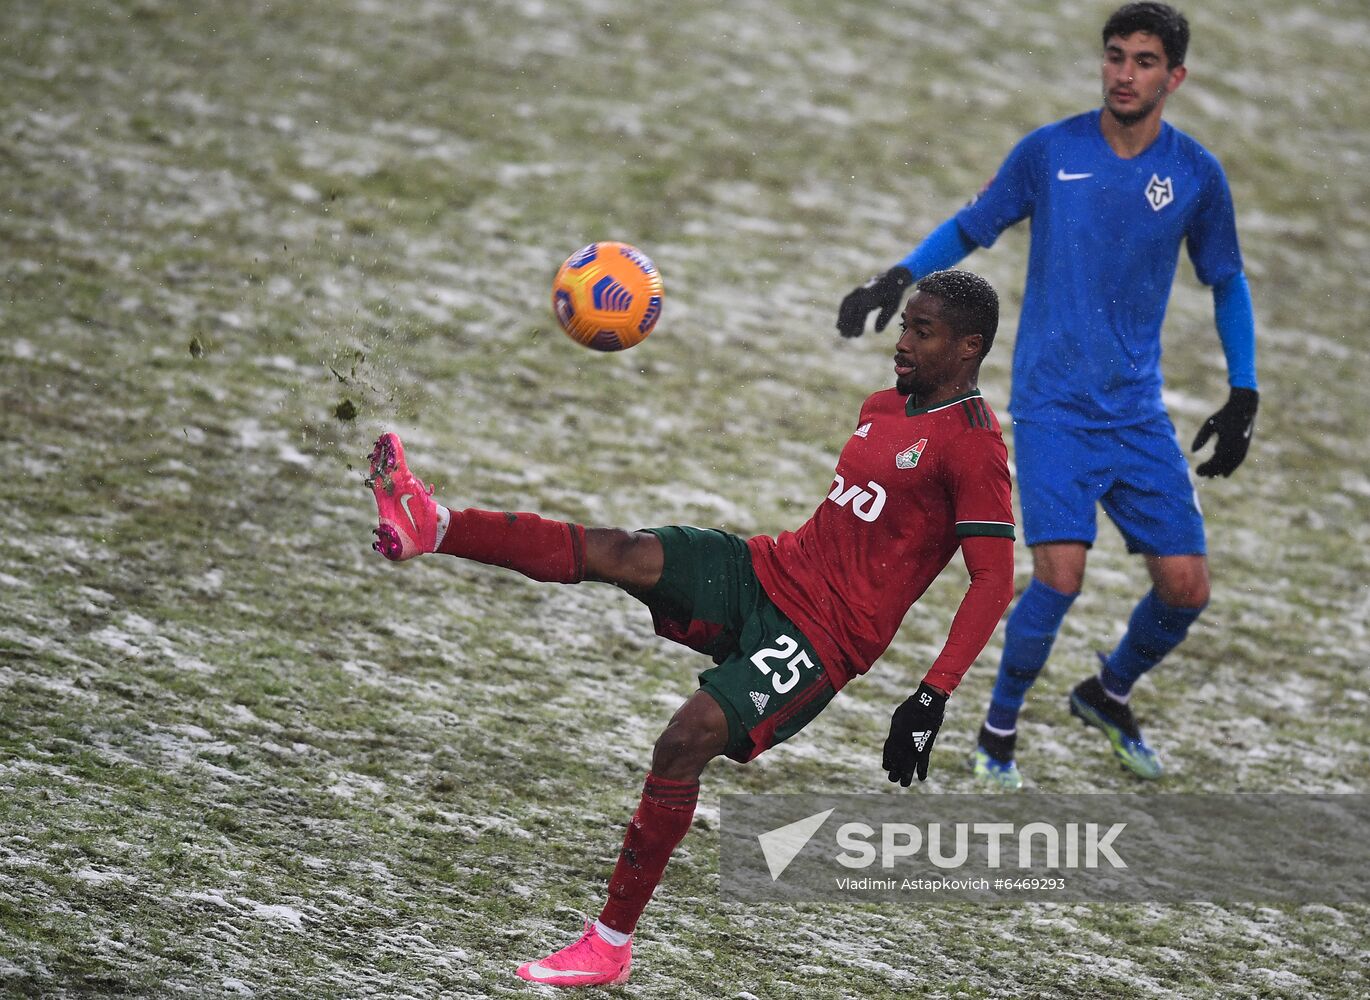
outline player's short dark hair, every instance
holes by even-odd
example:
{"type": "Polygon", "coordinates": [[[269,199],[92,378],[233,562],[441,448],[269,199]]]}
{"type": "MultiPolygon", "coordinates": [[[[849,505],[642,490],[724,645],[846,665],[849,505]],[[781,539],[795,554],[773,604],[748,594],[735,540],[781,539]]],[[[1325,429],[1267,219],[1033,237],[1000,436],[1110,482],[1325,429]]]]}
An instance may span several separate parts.
{"type": "Polygon", "coordinates": [[[1128,36],[1139,31],[1155,35],[1160,39],[1166,56],[1168,68],[1172,69],[1184,63],[1190,36],[1189,25],[1184,15],[1166,3],[1156,2],[1137,2],[1127,4],[1117,10],[1109,17],[1102,30],[1102,40],[1106,47],[1110,38],[1128,36]]]}
{"type": "Polygon", "coordinates": [[[957,333],[963,336],[977,334],[982,337],[981,358],[987,355],[994,341],[999,315],[998,295],[987,280],[971,272],[955,269],[948,269],[929,274],[916,283],[915,290],[940,299],[943,305],[942,316],[957,333]]]}

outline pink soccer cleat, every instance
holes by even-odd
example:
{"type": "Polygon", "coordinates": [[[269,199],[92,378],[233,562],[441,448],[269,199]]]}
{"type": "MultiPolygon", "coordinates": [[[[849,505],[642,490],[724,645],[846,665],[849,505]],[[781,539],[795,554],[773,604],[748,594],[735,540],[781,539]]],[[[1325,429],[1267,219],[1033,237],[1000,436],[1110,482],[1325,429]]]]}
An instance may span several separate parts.
{"type": "Polygon", "coordinates": [[[515,970],[518,976],[527,981],[558,987],[577,987],[618,984],[628,981],[631,967],[631,941],[621,946],[613,946],[600,937],[591,923],[587,920],[583,935],[573,944],[538,961],[526,963],[515,970]]]}
{"type": "Polygon", "coordinates": [[[369,458],[371,468],[364,482],[372,491],[378,508],[379,526],[372,532],[378,537],[372,547],[391,561],[402,561],[436,550],[440,517],[438,506],[432,498],[433,487],[425,485],[413,475],[407,466],[402,445],[398,436],[387,432],[378,439],[369,458]]]}

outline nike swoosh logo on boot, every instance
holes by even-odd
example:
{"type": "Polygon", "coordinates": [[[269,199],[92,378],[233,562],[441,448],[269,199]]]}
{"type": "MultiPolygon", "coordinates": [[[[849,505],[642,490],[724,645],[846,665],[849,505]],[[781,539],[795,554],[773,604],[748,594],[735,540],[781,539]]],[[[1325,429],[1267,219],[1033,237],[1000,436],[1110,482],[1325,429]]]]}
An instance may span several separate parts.
{"type": "Polygon", "coordinates": [[[406,515],[409,519],[416,534],[419,530],[417,524],[408,505],[415,495],[411,494],[403,494],[400,499],[400,504],[406,515]]]}
{"type": "Polygon", "coordinates": [[[593,971],[569,970],[559,970],[547,968],[535,963],[528,966],[528,973],[540,979],[546,979],[552,977],[565,977],[592,976],[600,974],[593,971]]]}

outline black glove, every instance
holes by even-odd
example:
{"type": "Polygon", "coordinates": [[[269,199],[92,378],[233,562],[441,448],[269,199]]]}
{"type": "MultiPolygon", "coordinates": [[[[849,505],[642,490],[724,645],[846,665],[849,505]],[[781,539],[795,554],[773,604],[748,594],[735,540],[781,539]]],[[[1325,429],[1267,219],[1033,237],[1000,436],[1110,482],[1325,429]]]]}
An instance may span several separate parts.
{"type": "Polygon", "coordinates": [[[1194,439],[1192,450],[1197,451],[1216,433],[1217,441],[1212,457],[1196,468],[1197,474],[1205,477],[1228,476],[1244,461],[1250,442],[1258,406],[1258,391],[1250,388],[1232,388],[1228,399],[1221,409],[1207,419],[1194,439]]]}
{"type": "Polygon", "coordinates": [[[852,338],[862,335],[868,314],[875,309],[880,309],[875,325],[877,333],[884,329],[901,304],[904,292],[913,282],[913,274],[904,266],[895,266],[849,293],[840,303],[837,327],[843,337],[852,338]]]}
{"type": "Polygon", "coordinates": [[[920,783],[926,779],[930,754],[938,731],[942,723],[947,696],[923,682],[915,694],[904,701],[893,713],[890,732],[883,749],[882,768],[886,770],[890,781],[898,781],[904,788],[909,786],[916,771],[920,783]]]}

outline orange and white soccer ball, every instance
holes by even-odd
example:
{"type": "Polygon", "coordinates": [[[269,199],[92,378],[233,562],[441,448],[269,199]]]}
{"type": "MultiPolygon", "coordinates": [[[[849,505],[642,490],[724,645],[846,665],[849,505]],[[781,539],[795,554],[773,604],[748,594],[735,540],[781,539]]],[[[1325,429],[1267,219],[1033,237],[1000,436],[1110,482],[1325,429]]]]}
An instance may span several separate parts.
{"type": "Polygon", "coordinates": [[[664,290],[660,273],[650,258],[633,246],[625,243],[606,241],[591,244],[575,252],[562,264],[553,281],[552,302],[554,313],[563,330],[578,343],[598,351],[620,351],[636,345],[650,334],[661,314],[664,290]]]}

